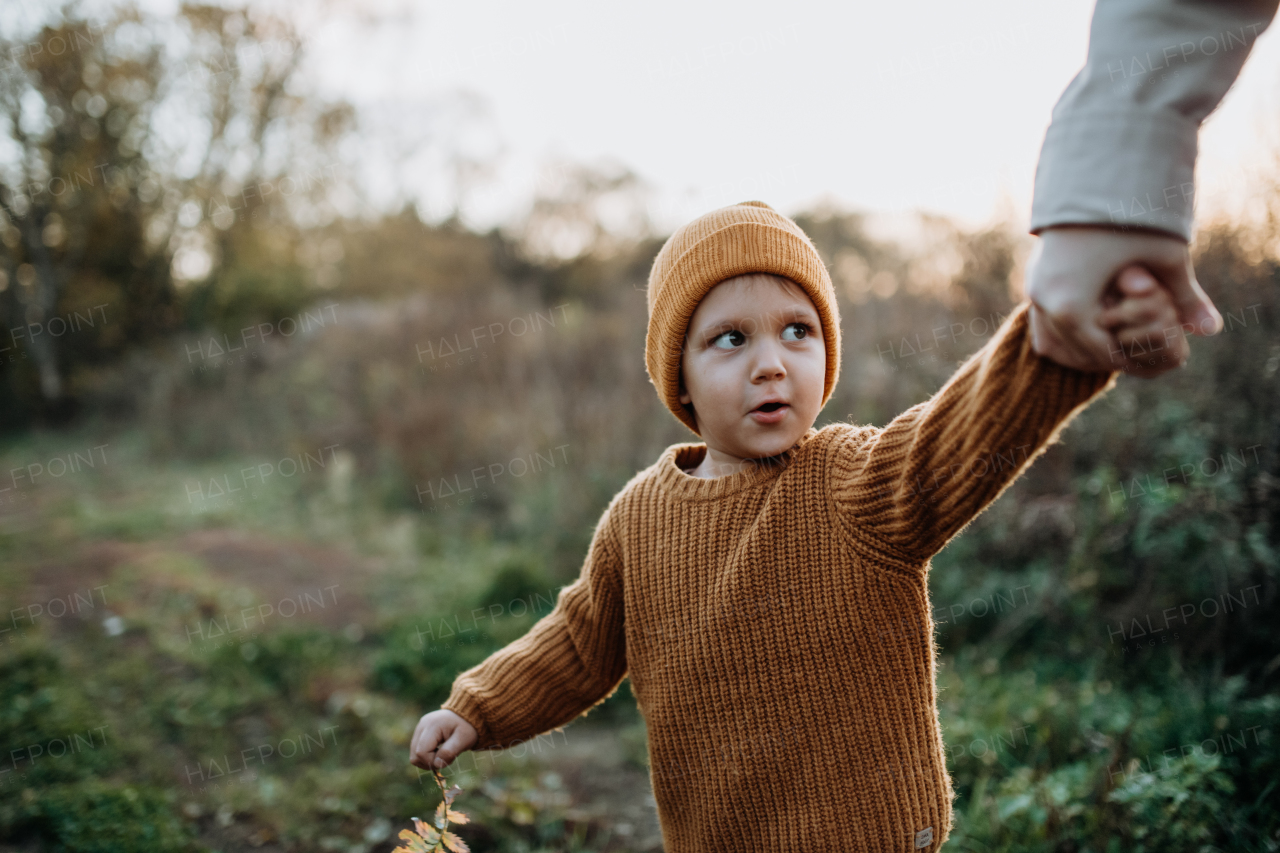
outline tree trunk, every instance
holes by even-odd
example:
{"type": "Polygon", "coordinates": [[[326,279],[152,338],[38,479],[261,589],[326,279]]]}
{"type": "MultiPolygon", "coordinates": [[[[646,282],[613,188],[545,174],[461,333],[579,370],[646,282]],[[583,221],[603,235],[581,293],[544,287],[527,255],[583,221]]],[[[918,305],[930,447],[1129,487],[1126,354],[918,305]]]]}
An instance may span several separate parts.
{"type": "Polygon", "coordinates": [[[58,368],[57,349],[54,340],[50,334],[48,321],[56,312],[59,288],[58,273],[46,259],[36,265],[37,276],[33,286],[34,294],[24,313],[28,349],[36,365],[42,397],[48,402],[57,401],[62,397],[63,389],[61,376],[58,368]]]}

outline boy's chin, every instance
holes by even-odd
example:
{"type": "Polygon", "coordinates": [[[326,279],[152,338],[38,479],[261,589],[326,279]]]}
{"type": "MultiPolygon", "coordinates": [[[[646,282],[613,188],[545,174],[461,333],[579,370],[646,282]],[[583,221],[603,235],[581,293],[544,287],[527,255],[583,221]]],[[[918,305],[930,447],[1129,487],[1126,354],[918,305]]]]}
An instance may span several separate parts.
{"type": "Polygon", "coordinates": [[[763,426],[752,424],[738,431],[732,443],[742,450],[738,455],[742,458],[767,458],[781,454],[793,446],[808,430],[808,426],[803,426],[789,419],[776,425],[763,426]]]}

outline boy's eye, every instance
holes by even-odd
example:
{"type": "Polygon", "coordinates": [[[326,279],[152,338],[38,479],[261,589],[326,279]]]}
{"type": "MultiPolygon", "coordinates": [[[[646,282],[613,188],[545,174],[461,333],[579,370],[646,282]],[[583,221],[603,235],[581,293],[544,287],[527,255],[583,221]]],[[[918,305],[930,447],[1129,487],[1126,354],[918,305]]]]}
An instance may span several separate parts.
{"type": "Polygon", "coordinates": [[[736,348],[736,345],[722,346],[722,342],[731,336],[735,336],[739,339],[745,340],[745,337],[741,331],[737,330],[731,330],[720,334],[711,340],[711,346],[715,348],[726,349],[736,348]]]}
{"type": "Polygon", "coordinates": [[[809,336],[812,332],[812,328],[807,323],[797,322],[788,325],[787,329],[784,331],[784,340],[801,340],[809,336]],[[794,338],[786,338],[787,331],[795,328],[798,332],[798,337],[794,338]]]}
{"type": "MultiPolygon", "coordinates": [[[[739,344],[745,341],[745,335],[737,329],[724,332],[711,339],[710,344],[713,348],[726,349],[738,348],[739,344]],[[732,335],[737,342],[724,344],[732,335]]],[[[795,322],[788,325],[783,332],[783,340],[794,342],[804,339],[812,335],[814,330],[810,324],[803,322],[795,322]]]]}

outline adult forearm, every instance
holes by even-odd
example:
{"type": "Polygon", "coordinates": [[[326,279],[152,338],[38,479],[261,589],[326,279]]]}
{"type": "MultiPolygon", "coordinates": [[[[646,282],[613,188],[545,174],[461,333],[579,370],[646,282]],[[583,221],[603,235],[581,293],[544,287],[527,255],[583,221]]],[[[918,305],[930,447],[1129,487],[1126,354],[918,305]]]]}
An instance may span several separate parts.
{"type": "Polygon", "coordinates": [[[1143,227],[1191,239],[1194,203],[1194,173],[1199,125],[1216,108],[1238,75],[1254,43],[1274,18],[1278,0],[1205,0],[1175,3],[1170,0],[1098,0],[1093,16],[1087,61],[1058,100],[1044,141],[1036,175],[1030,227],[1033,233],[1064,224],[1108,224],[1143,227]]]}

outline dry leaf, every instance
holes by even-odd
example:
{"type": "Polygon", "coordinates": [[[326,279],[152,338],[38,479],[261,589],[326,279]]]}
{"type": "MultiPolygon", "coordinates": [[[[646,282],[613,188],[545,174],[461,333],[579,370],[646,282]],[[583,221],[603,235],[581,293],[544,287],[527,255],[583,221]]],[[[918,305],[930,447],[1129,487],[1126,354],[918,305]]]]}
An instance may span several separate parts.
{"type": "Polygon", "coordinates": [[[469,848],[462,839],[453,833],[449,832],[445,832],[442,839],[443,843],[454,853],[469,853],[469,848]]]}
{"type": "Polygon", "coordinates": [[[420,836],[407,829],[402,829],[398,836],[407,843],[406,844],[395,848],[392,853],[429,853],[430,848],[420,836]]]}

